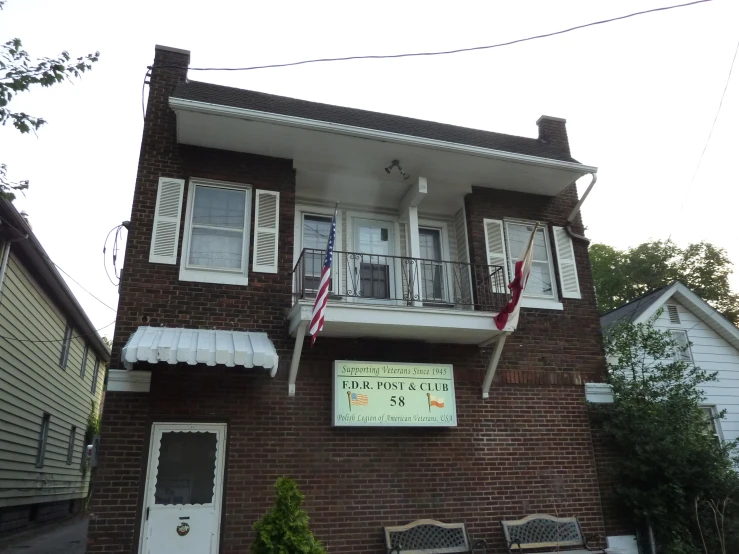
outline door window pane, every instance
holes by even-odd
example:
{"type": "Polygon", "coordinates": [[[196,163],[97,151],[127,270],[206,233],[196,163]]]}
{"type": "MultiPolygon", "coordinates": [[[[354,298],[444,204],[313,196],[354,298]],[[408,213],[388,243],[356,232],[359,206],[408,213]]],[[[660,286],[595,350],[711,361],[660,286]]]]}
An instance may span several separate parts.
{"type": "Polygon", "coordinates": [[[207,504],[213,502],[213,496],[216,462],[217,434],[209,432],[164,432],[161,436],[155,494],[155,504],[207,504]]]}
{"type": "Polygon", "coordinates": [[[443,300],[443,292],[444,288],[443,277],[443,264],[440,263],[442,259],[441,252],[441,238],[439,229],[419,229],[420,254],[422,259],[418,261],[424,300],[443,300]]]}
{"type": "Polygon", "coordinates": [[[327,246],[332,224],[332,218],[325,216],[304,215],[303,224],[302,247],[305,249],[313,249],[321,252],[304,252],[304,290],[317,290],[320,283],[320,277],[324,261],[327,246]]]}
{"type": "Polygon", "coordinates": [[[218,269],[237,270],[243,268],[243,260],[246,208],[245,205],[246,191],[206,186],[196,186],[193,204],[192,223],[188,261],[189,265],[218,269]]]}

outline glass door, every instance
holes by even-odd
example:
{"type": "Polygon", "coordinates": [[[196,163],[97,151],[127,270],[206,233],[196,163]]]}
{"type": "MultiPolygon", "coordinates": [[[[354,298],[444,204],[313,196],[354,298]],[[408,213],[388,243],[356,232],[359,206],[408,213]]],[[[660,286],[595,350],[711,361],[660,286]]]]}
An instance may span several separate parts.
{"type": "Polygon", "coordinates": [[[354,237],[354,253],[349,255],[350,261],[351,274],[347,286],[347,295],[375,301],[389,301],[397,299],[396,290],[396,277],[394,251],[394,223],[364,219],[355,219],[353,227],[354,237]]]}
{"type": "Polygon", "coordinates": [[[421,297],[423,302],[446,302],[446,290],[444,270],[444,264],[442,263],[441,240],[441,233],[440,229],[419,228],[419,236],[420,254],[421,260],[418,261],[419,280],[421,285],[421,297]]]}

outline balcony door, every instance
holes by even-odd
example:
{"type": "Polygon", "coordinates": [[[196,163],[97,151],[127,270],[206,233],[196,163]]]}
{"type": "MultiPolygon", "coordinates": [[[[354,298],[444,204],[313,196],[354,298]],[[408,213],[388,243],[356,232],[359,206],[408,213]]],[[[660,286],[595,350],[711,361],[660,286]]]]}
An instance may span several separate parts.
{"type": "Polygon", "coordinates": [[[444,266],[442,262],[441,229],[419,228],[420,259],[418,263],[418,276],[421,286],[421,293],[423,302],[444,303],[447,299],[444,266]]]}
{"type": "Polygon", "coordinates": [[[400,297],[396,294],[397,268],[398,260],[394,258],[395,252],[394,223],[382,221],[356,218],[353,222],[353,233],[354,239],[353,254],[349,254],[348,264],[351,274],[347,284],[347,295],[363,299],[372,299],[373,304],[379,301],[393,302],[400,297]]]}

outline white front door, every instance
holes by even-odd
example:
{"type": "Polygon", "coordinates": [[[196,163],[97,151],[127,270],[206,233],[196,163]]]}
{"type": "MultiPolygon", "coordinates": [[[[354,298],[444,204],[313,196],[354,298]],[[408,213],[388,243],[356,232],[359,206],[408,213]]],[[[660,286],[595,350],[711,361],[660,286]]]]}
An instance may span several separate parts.
{"type": "Polygon", "coordinates": [[[224,459],[226,439],[226,424],[188,423],[153,423],[146,486],[145,501],[142,514],[142,536],[140,553],[145,554],[161,554],[169,552],[180,554],[217,554],[218,550],[222,500],[224,459]]]}
{"type": "Polygon", "coordinates": [[[399,264],[399,260],[393,257],[395,251],[394,224],[390,222],[356,218],[354,222],[354,255],[350,255],[351,261],[350,267],[352,274],[347,285],[348,289],[347,296],[354,296],[364,299],[372,299],[373,303],[379,300],[393,301],[399,298],[397,287],[399,264]]]}

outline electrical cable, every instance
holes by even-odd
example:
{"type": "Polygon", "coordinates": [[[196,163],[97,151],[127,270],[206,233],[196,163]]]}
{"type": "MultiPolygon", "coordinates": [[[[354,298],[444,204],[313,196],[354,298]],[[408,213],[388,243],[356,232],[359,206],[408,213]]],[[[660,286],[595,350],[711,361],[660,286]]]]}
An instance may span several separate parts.
{"type": "MultiPolygon", "coordinates": [[[[21,339],[14,337],[0,336],[0,339],[13,340],[11,341],[34,343],[46,343],[63,342],[67,341],[64,339],[41,340],[29,339],[21,339]]],[[[91,335],[96,334],[100,331],[107,328],[116,323],[116,319],[110,323],[89,333],[75,335],[71,335],[69,340],[76,338],[86,337],[91,335]]]]}

